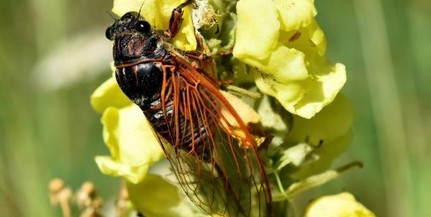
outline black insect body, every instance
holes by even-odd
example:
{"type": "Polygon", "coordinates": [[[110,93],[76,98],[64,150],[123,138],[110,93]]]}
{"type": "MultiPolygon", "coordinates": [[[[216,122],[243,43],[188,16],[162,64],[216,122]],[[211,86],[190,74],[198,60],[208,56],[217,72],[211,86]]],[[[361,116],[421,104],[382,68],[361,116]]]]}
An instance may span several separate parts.
{"type": "Polygon", "coordinates": [[[106,37],[114,41],[113,52],[116,79],[121,89],[127,97],[140,107],[158,135],[169,143],[162,146],[181,187],[193,202],[205,212],[209,214],[217,214],[231,216],[269,216],[270,210],[271,196],[267,177],[257,151],[255,141],[244,123],[236,112],[219,90],[217,81],[204,65],[213,64],[211,60],[198,58],[203,51],[185,52],[175,49],[171,42],[172,38],[176,35],[180,28],[182,20],[182,9],[194,1],[189,0],[174,9],[171,16],[169,29],[165,31],[155,30],[138,12],[129,12],[125,14],[106,30],[106,37]],[[245,136],[241,139],[231,133],[238,128],[242,130],[245,136]]]}
{"type": "Polygon", "coordinates": [[[162,86],[163,74],[163,70],[160,64],[164,62],[169,61],[162,37],[151,29],[150,23],[140,19],[140,15],[136,12],[128,12],[118,20],[110,27],[106,31],[106,37],[114,42],[113,54],[116,68],[116,76],[118,83],[125,94],[144,111],[145,111],[160,98],[160,90],[162,86]],[[158,60],[156,63],[154,60],[158,60]]]}

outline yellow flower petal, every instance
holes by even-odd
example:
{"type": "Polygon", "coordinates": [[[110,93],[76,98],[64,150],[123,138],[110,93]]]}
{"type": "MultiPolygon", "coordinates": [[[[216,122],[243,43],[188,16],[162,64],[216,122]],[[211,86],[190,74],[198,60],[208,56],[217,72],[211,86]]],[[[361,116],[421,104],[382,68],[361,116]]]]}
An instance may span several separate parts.
{"type": "Polygon", "coordinates": [[[304,96],[299,101],[294,104],[294,109],[292,112],[296,114],[305,118],[311,118],[317,113],[321,111],[323,107],[331,103],[344,85],[346,81],[346,75],[345,66],[341,64],[337,64],[334,66],[328,64],[328,65],[321,67],[322,72],[326,72],[326,74],[320,75],[316,75],[314,79],[310,79],[311,85],[307,88],[304,96]]]}
{"type": "Polygon", "coordinates": [[[278,39],[279,24],[277,20],[276,12],[272,1],[260,0],[242,0],[237,3],[237,13],[238,17],[235,44],[233,51],[234,56],[242,60],[244,59],[252,61],[266,58],[274,48],[276,46],[278,39]]]}
{"type": "MultiPolygon", "coordinates": [[[[233,105],[235,110],[246,125],[251,124],[256,124],[260,122],[260,117],[258,113],[251,107],[242,100],[234,95],[228,92],[224,91],[220,91],[221,93],[231,105],[233,105]]],[[[222,110],[223,116],[227,116],[226,117],[229,124],[235,127],[239,127],[235,120],[233,116],[231,116],[229,112],[228,114],[226,111],[222,110]]]]}
{"type": "MultiPolygon", "coordinates": [[[[237,97],[229,93],[230,92],[221,91],[222,94],[230,104],[234,106],[234,108],[243,122],[247,126],[250,124],[258,124],[260,121],[260,117],[258,113],[251,107],[243,101],[237,97]]],[[[226,127],[225,129],[229,131],[230,134],[236,138],[240,139],[246,137],[243,130],[240,127],[234,116],[230,115],[232,114],[223,108],[221,111],[222,116],[227,119],[221,119],[222,124],[226,127]],[[235,129],[230,128],[226,126],[231,126],[235,129]]],[[[264,138],[255,138],[258,145],[262,142],[264,138]]],[[[248,147],[249,144],[240,144],[244,147],[248,147]]]]}
{"type": "Polygon", "coordinates": [[[293,121],[294,125],[289,134],[290,139],[298,142],[302,142],[304,138],[308,138],[310,143],[314,144],[318,144],[321,139],[324,142],[328,142],[332,141],[341,136],[346,134],[350,129],[352,125],[353,117],[353,111],[352,106],[349,101],[345,96],[340,94],[334,101],[334,102],[323,109],[321,113],[317,114],[314,118],[310,119],[300,118],[302,117],[295,116],[293,121]]]}
{"type": "MultiPolygon", "coordinates": [[[[184,2],[184,0],[167,0],[163,1],[157,0],[114,0],[113,8],[112,10],[116,15],[121,16],[130,11],[140,12],[143,17],[157,30],[164,30],[168,29],[169,25],[169,21],[171,16],[172,10],[184,2]]],[[[182,50],[196,50],[197,44],[195,36],[195,31],[192,20],[190,6],[184,8],[183,20],[180,31],[175,38],[173,42],[174,46],[182,50]]]]}
{"type": "Polygon", "coordinates": [[[335,217],[333,216],[340,217],[375,217],[375,214],[373,213],[360,203],[355,200],[354,196],[349,193],[346,192],[335,195],[321,197],[315,200],[309,204],[303,217],[335,217]]]}
{"type": "Polygon", "coordinates": [[[306,80],[308,77],[308,72],[305,64],[304,55],[296,50],[288,48],[280,44],[273,51],[264,62],[252,64],[263,72],[272,72],[270,73],[254,73],[255,77],[255,82],[257,86],[263,93],[276,97],[279,102],[290,112],[294,113],[295,109],[295,104],[306,94],[305,89],[309,84],[310,82],[306,80]]]}
{"type": "Polygon", "coordinates": [[[191,202],[185,195],[180,193],[181,189],[178,188],[158,175],[148,174],[145,179],[140,182],[135,184],[127,183],[128,192],[135,209],[145,214],[145,216],[181,217],[198,216],[198,217],[207,216],[202,214],[191,202]]]}
{"type": "Polygon", "coordinates": [[[159,141],[151,126],[147,121],[141,110],[136,105],[132,105],[120,109],[112,107],[106,109],[101,120],[104,126],[103,135],[105,143],[108,147],[111,154],[111,158],[103,157],[96,157],[96,161],[100,169],[104,174],[114,176],[121,176],[127,179],[129,182],[136,183],[142,180],[145,176],[148,170],[149,166],[163,158],[164,154],[160,146],[159,141]]]}
{"type": "Polygon", "coordinates": [[[315,9],[313,0],[273,0],[279,18],[282,30],[289,31],[293,29],[298,29],[306,26],[310,23],[313,18],[317,13],[316,9],[315,9]]]}
{"type": "Polygon", "coordinates": [[[311,175],[319,173],[324,171],[330,167],[333,160],[346,150],[353,137],[351,129],[353,116],[353,110],[351,105],[347,98],[342,95],[338,95],[334,102],[326,107],[312,119],[307,119],[296,116],[293,117],[293,127],[287,139],[292,143],[300,143],[305,141],[312,146],[316,146],[323,142],[320,146],[315,149],[313,153],[318,158],[302,166],[292,175],[299,179],[305,178],[311,175]]]}
{"type": "Polygon", "coordinates": [[[114,77],[112,77],[107,80],[94,91],[91,96],[91,105],[97,112],[101,113],[109,107],[116,107],[120,108],[126,106],[131,105],[132,101],[126,97],[119,87],[114,77]]]}

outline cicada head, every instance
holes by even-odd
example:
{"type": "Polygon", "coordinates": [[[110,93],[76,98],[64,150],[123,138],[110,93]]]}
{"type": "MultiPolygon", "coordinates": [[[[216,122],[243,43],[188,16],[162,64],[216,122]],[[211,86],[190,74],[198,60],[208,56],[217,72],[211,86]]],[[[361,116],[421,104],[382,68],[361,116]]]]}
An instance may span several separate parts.
{"type": "Polygon", "coordinates": [[[109,40],[113,40],[117,37],[122,35],[139,34],[145,35],[151,33],[151,25],[141,16],[136,12],[132,11],[125,14],[119,19],[116,20],[111,26],[106,29],[105,35],[109,40]]]}
{"type": "Polygon", "coordinates": [[[117,65],[128,64],[140,62],[146,59],[155,59],[163,57],[166,52],[163,46],[164,43],[162,38],[142,16],[136,12],[132,11],[125,14],[119,19],[114,22],[111,26],[106,29],[105,36],[110,40],[114,40],[113,54],[116,67],[117,65]]]}

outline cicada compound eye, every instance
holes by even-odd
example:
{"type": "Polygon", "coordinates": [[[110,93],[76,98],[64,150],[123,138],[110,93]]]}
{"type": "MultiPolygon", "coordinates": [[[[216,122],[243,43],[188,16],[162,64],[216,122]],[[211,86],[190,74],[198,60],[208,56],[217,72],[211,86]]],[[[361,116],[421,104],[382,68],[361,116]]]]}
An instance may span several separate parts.
{"type": "Polygon", "coordinates": [[[141,20],[135,23],[137,24],[135,26],[136,30],[142,33],[146,33],[150,31],[151,30],[151,26],[148,22],[141,20]]]}
{"type": "Polygon", "coordinates": [[[105,32],[105,37],[110,40],[113,40],[113,35],[111,29],[111,27],[108,27],[105,32]]]}

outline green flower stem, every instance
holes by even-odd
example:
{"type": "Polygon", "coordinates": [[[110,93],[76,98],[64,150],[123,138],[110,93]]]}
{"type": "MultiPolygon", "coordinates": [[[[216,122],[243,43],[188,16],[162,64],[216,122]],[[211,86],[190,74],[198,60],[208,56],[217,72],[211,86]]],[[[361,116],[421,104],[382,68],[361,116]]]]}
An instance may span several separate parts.
{"type": "Polygon", "coordinates": [[[295,196],[297,194],[314,187],[319,186],[323,184],[336,178],[342,173],[353,168],[357,167],[361,168],[362,167],[362,163],[357,161],[355,161],[334,170],[329,170],[319,174],[311,176],[299,182],[294,183],[290,185],[287,191],[287,194],[291,197],[295,196]]]}
{"type": "Polygon", "coordinates": [[[229,91],[241,94],[242,95],[247,96],[254,99],[258,99],[261,98],[262,95],[261,94],[257,92],[249,91],[240,87],[233,85],[229,85],[225,88],[229,91]]]}
{"type": "Polygon", "coordinates": [[[279,189],[281,194],[283,197],[284,198],[276,197],[275,194],[273,200],[275,201],[288,200],[292,197],[289,197],[289,194],[285,191],[282,183],[277,171],[276,171],[273,173],[277,182],[278,188],[279,189]]]}

